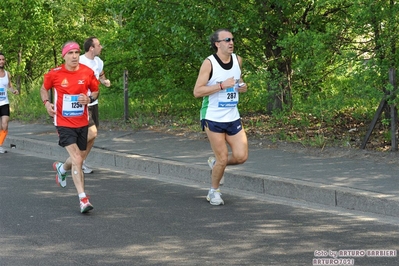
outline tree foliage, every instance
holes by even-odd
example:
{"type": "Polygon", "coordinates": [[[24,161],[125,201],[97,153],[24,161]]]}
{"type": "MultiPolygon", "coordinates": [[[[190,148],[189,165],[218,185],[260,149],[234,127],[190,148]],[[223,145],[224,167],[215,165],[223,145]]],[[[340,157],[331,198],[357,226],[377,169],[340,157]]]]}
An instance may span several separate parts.
{"type": "Polygon", "coordinates": [[[217,28],[229,28],[235,36],[235,51],[244,58],[244,79],[250,86],[249,92],[243,95],[240,107],[243,113],[259,112],[271,114],[283,110],[311,111],[317,113],[348,108],[366,109],[375,106],[387,85],[389,68],[395,67],[398,63],[397,47],[398,25],[398,2],[393,0],[291,0],[287,1],[271,0],[239,0],[226,2],[211,0],[134,0],[130,1],[110,0],[11,0],[0,2],[0,18],[2,25],[0,32],[0,50],[5,53],[8,61],[7,67],[13,75],[19,89],[27,93],[36,92],[43,74],[50,68],[62,63],[60,52],[61,45],[68,40],[74,40],[82,44],[87,36],[98,36],[104,46],[102,57],[105,62],[105,70],[114,85],[102,93],[105,102],[114,95],[119,95],[116,101],[118,105],[123,105],[120,95],[123,84],[123,72],[127,70],[129,74],[129,92],[130,108],[134,113],[180,115],[191,115],[198,112],[200,101],[192,96],[192,90],[202,61],[213,52],[210,48],[209,37],[217,28]]]}

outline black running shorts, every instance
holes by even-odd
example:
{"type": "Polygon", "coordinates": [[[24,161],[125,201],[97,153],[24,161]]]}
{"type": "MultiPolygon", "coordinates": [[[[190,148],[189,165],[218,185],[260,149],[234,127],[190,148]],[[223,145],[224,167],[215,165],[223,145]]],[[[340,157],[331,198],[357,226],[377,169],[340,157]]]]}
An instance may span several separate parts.
{"type": "Polygon", "coordinates": [[[9,104],[5,104],[5,105],[0,106],[0,117],[5,116],[10,116],[10,109],[9,104]]]}
{"type": "Polygon", "coordinates": [[[59,137],[59,144],[61,147],[65,147],[70,145],[73,144],[77,144],[77,145],[81,151],[86,150],[87,146],[88,126],[83,127],[79,128],[75,128],[63,127],[58,126],[56,127],[59,137]]]}
{"type": "Polygon", "coordinates": [[[98,104],[94,104],[96,105],[90,106],[88,107],[89,113],[89,127],[96,125],[97,129],[99,126],[99,117],[98,104]]]}

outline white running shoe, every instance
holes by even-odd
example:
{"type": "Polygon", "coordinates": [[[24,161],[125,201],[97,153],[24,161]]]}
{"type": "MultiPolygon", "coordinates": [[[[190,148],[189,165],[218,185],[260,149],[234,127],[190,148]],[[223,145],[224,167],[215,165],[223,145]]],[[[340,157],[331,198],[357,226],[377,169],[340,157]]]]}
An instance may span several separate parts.
{"type": "Polygon", "coordinates": [[[207,201],[209,201],[211,205],[224,205],[224,202],[220,195],[222,195],[220,189],[216,189],[211,188],[208,193],[207,198],[206,196],[207,201]]]}
{"type": "MultiPolygon", "coordinates": [[[[212,156],[208,158],[208,164],[211,169],[212,170],[216,162],[216,161],[215,157],[212,156]]],[[[223,175],[221,180],[220,181],[220,185],[223,185],[224,183],[224,175],[223,175]]]]}
{"type": "Polygon", "coordinates": [[[89,197],[85,197],[80,199],[80,205],[81,213],[86,213],[91,210],[93,209],[93,205],[89,202],[89,197]]]}
{"type": "Polygon", "coordinates": [[[4,149],[4,148],[0,146],[0,154],[3,154],[8,152],[4,149]]]}
{"type": "Polygon", "coordinates": [[[53,168],[56,172],[56,181],[57,185],[58,185],[64,188],[66,187],[66,178],[67,174],[66,173],[64,174],[61,173],[60,168],[61,167],[63,166],[63,163],[59,162],[54,162],[53,164],[53,168]]]}
{"type": "Polygon", "coordinates": [[[84,163],[86,162],[83,162],[82,167],[83,172],[84,174],[88,174],[93,173],[93,170],[84,163]]]}

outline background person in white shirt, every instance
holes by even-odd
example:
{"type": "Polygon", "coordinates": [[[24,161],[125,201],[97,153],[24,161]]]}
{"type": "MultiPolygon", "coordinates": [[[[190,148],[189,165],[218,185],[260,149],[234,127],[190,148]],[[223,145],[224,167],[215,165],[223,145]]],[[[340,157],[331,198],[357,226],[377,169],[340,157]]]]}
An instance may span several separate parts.
{"type": "MultiPolygon", "coordinates": [[[[86,39],[83,46],[86,53],[80,56],[79,63],[83,64],[89,67],[94,71],[95,75],[100,82],[106,87],[110,87],[111,83],[105,76],[103,69],[104,63],[99,57],[101,53],[102,47],[98,38],[93,36],[86,39]]],[[[85,161],[89,154],[97,136],[97,130],[99,126],[98,100],[97,100],[90,104],[89,105],[89,118],[88,143],[86,152],[85,161]]],[[[94,171],[88,166],[84,160],[83,164],[82,169],[85,174],[88,174],[94,171]]]]}

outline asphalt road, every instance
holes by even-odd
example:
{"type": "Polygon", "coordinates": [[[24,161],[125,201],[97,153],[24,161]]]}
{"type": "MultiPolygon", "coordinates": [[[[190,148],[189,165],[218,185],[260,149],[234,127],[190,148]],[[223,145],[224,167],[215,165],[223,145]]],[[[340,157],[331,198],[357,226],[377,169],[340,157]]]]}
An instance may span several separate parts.
{"type": "Polygon", "coordinates": [[[6,154],[0,154],[0,265],[197,265],[278,265],[282,266],[319,265],[337,265],[338,260],[332,260],[329,251],[348,251],[341,265],[399,265],[398,256],[386,257],[399,249],[399,220],[357,212],[324,210],[315,205],[255,196],[248,193],[231,190],[222,190],[225,206],[211,206],[205,199],[207,191],[205,186],[161,176],[149,176],[143,173],[119,171],[115,169],[98,169],[94,174],[86,175],[86,190],[95,209],[87,214],[80,214],[76,191],[70,178],[65,189],[56,186],[51,160],[19,151],[12,151],[6,154]],[[369,250],[384,251],[383,257],[371,257],[366,255],[369,250]],[[334,264],[315,264],[329,261],[334,264]]]}

